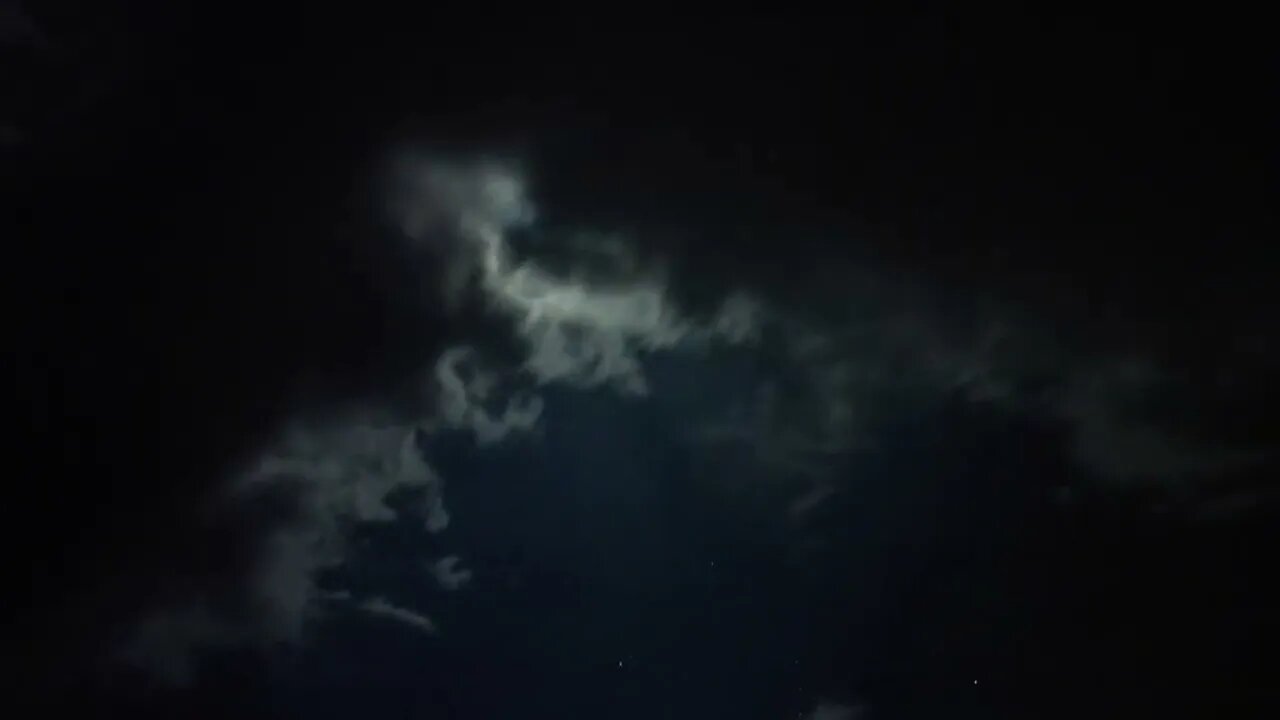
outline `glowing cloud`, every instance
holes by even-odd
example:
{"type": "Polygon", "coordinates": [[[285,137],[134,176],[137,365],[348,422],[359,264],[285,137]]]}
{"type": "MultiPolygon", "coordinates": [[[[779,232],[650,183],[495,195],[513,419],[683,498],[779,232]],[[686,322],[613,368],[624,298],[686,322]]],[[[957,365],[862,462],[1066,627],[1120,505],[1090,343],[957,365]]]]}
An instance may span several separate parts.
{"type": "MultiPolygon", "coordinates": [[[[704,342],[712,338],[739,344],[758,338],[758,306],[743,294],[730,297],[716,316],[702,323],[683,316],[672,303],[662,274],[623,272],[603,282],[556,274],[532,260],[518,260],[510,238],[510,230],[528,225],[536,215],[521,178],[510,169],[490,162],[472,166],[426,163],[410,182],[410,194],[417,192],[419,202],[400,205],[402,228],[419,243],[431,245],[440,236],[455,238],[466,249],[456,263],[461,272],[469,272],[485,304],[511,319],[516,332],[529,349],[522,368],[539,383],[559,382],[583,388],[609,384],[626,393],[643,394],[649,390],[640,362],[643,353],[674,348],[684,341],[704,342]]],[[[618,267],[634,270],[625,246],[612,238],[599,239],[618,267]]]]}

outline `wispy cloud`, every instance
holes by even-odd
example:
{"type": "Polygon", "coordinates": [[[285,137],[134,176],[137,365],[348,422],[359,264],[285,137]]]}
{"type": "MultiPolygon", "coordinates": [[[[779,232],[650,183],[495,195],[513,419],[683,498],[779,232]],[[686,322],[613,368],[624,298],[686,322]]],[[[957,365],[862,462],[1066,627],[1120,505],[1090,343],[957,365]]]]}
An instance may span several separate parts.
{"type": "MultiPolygon", "coordinates": [[[[343,562],[353,527],[401,520],[389,499],[404,491],[417,497],[416,517],[426,532],[441,533],[450,525],[443,480],[428,463],[421,442],[439,429],[465,430],[479,447],[491,445],[550,421],[540,395],[545,387],[602,388],[640,397],[656,390],[647,362],[659,352],[704,353],[716,345],[752,355],[758,369],[717,423],[698,424],[689,437],[706,448],[721,446],[757,471],[793,481],[792,517],[801,518],[842,488],[837,478],[859,450],[872,446],[891,420],[954,397],[999,405],[1012,412],[1042,413],[1071,425],[1077,462],[1108,477],[1175,474],[1240,460],[1240,452],[1189,445],[1122,411],[1124,399],[1141,396],[1150,376],[1114,372],[1015,314],[984,310],[959,322],[956,312],[941,311],[909,282],[886,283],[864,268],[849,268],[836,288],[816,288],[813,306],[778,302],[751,286],[726,293],[714,312],[698,314],[681,307],[662,267],[679,259],[641,257],[636,245],[614,235],[574,240],[574,254],[598,242],[591,269],[546,262],[515,239],[538,218],[523,178],[512,166],[486,160],[470,163],[407,158],[390,205],[409,242],[447,259],[445,298],[449,311],[495,321],[510,332],[513,348],[488,354],[484,337],[464,337],[423,367],[425,411],[395,411],[384,401],[365,397],[324,417],[311,413],[294,417],[232,483],[228,503],[253,504],[265,488],[285,488],[294,506],[260,536],[254,569],[244,586],[241,619],[232,624],[206,609],[186,614],[189,621],[168,624],[169,651],[210,642],[210,627],[233,627],[219,636],[298,640],[317,600],[316,575],[343,562]],[[1052,391],[1024,390],[1044,377],[1052,391]]],[[[375,597],[361,605],[362,610],[434,632],[430,618],[375,597]]],[[[455,590],[471,577],[449,555],[431,567],[440,586],[455,590]]],[[[855,717],[856,708],[828,703],[815,718],[855,717]]]]}
{"type": "MultiPolygon", "coordinates": [[[[758,306],[744,295],[729,297],[718,314],[697,320],[683,316],[671,302],[659,272],[634,273],[625,244],[610,245],[616,266],[629,272],[606,279],[556,274],[531,260],[518,260],[508,233],[536,217],[522,179],[508,167],[489,162],[464,164],[430,162],[413,165],[410,192],[398,194],[400,218],[408,236],[448,256],[452,307],[456,310],[474,301],[505,319],[525,349],[517,366],[490,365],[478,347],[457,345],[442,352],[427,369],[426,411],[411,417],[369,399],[325,416],[295,416],[232,483],[225,503],[251,505],[268,490],[284,489],[292,510],[262,533],[253,569],[240,589],[244,610],[235,621],[219,619],[240,634],[269,642],[299,642],[324,593],[317,588],[316,575],[345,562],[351,530],[359,525],[392,523],[402,519],[389,499],[405,490],[419,497],[417,512],[426,532],[441,533],[450,525],[443,480],[426,461],[421,440],[442,429],[465,430],[481,448],[537,427],[544,410],[536,389],[549,383],[584,388],[603,386],[641,395],[649,389],[642,362],[646,353],[718,342],[739,344],[757,341],[758,306]]],[[[435,630],[427,617],[376,598],[360,605],[364,611],[435,630]]],[[[450,555],[431,567],[436,580],[447,589],[459,589],[472,576],[450,555]]],[[[176,633],[171,650],[193,652],[206,643],[208,633],[176,633]]]]}
{"type": "Polygon", "coordinates": [[[456,346],[445,351],[436,363],[435,372],[436,387],[438,391],[438,418],[449,427],[471,430],[479,446],[488,445],[500,441],[513,431],[530,431],[536,424],[543,410],[541,399],[533,395],[508,399],[500,413],[494,414],[485,406],[494,401],[494,389],[497,382],[494,374],[479,369],[474,349],[456,346]]]}
{"type": "Polygon", "coordinates": [[[384,598],[376,597],[362,602],[358,607],[364,612],[373,616],[398,621],[423,632],[430,634],[437,634],[437,628],[434,622],[428,617],[420,613],[391,603],[384,598]]]}
{"type": "Polygon", "coordinates": [[[443,233],[456,239],[466,257],[457,266],[473,274],[471,281],[486,304],[507,316],[528,350],[521,367],[540,384],[559,382],[586,388],[607,384],[632,394],[645,394],[649,389],[640,363],[643,353],[672,348],[685,341],[721,340],[738,344],[756,338],[755,305],[743,295],[732,295],[714,317],[700,321],[684,316],[673,303],[661,270],[640,271],[630,249],[613,238],[600,239],[613,256],[616,272],[607,278],[557,273],[529,259],[519,259],[510,239],[511,231],[528,225],[536,216],[522,178],[510,167],[494,163],[464,165],[426,161],[416,171],[408,173],[400,198],[418,198],[417,203],[404,200],[396,205],[404,231],[419,243],[430,244],[443,233]]]}

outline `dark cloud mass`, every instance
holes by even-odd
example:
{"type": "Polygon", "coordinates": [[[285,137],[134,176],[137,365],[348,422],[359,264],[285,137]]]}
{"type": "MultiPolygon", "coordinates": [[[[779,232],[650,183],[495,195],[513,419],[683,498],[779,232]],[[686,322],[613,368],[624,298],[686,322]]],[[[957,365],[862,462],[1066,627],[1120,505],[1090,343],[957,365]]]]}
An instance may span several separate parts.
{"type": "MultiPolygon", "coordinates": [[[[794,718],[933,717],[951,704],[1016,718],[1164,701],[1203,670],[1187,707],[1260,707],[1253,683],[1222,703],[1224,678],[1256,672],[1251,654],[1275,622],[1248,589],[1264,559],[1215,562],[1220,553],[1262,552],[1276,508],[1273,434],[1275,213],[1252,188],[1272,175],[1248,131],[1257,123],[1248,57],[1212,73],[1184,46],[1136,48],[1121,30],[1098,31],[1089,63],[1067,28],[999,39],[939,15],[877,18],[860,27],[781,23],[569,31],[563,39],[502,29],[476,48],[424,18],[325,17],[302,34],[232,20],[236,50],[213,52],[222,22],[173,14],[115,21],[112,37],[128,37],[138,69],[73,120],[0,120],[13,238],[10,285],[20,294],[16,367],[31,465],[15,472],[6,526],[24,590],[14,602],[27,688],[128,712],[166,711],[223,694],[206,712],[275,715],[265,677],[288,676],[343,638],[401,630],[463,660],[421,671],[422,697],[469,697],[478,648],[529,636],[531,648],[588,646],[565,612],[592,629],[615,593],[648,597],[635,627],[668,610],[685,634],[740,658],[772,652],[784,670],[769,670],[794,718]],[[714,603],[730,630],[664,598],[714,603]],[[514,594],[538,608],[536,621],[502,613],[514,594]]],[[[0,42],[30,54],[57,42],[63,17],[0,11],[0,42]]],[[[698,703],[723,687],[725,716],[751,704],[713,670],[673,717],[716,716],[698,703]]],[[[643,643],[633,639],[600,667],[646,667],[643,643]]],[[[552,677],[509,680],[538,708],[552,677]]],[[[687,670],[667,659],[650,681],[685,688],[687,670]]]]}

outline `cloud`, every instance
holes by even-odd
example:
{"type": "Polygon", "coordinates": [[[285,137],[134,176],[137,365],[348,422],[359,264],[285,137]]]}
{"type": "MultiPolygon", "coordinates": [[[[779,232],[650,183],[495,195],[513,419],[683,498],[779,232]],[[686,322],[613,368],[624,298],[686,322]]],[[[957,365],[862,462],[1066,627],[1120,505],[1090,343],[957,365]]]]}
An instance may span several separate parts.
{"type": "Polygon", "coordinates": [[[422,490],[425,498],[423,508],[440,501],[443,481],[426,462],[418,442],[419,425],[380,421],[371,416],[357,415],[352,417],[320,422],[298,422],[284,431],[281,437],[238,482],[238,491],[243,492],[257,485],[290,480],[303,485],[306,511],[316,520],[332,524],[344,520],[355,522],[392,522],[398,516],[387,504],[389,495],[403,488],[422,490]]]}
{"type": "Polygon", "coordinates": [[[1193,400],[1213,391],[1171,371],[1161,353],[1132,346],[1123,350],[1060,337],[1029,308],[988,303],[938,303],[926,277],[899,274],[893,282],[877,278],[871,268],[848,267],[837,273],[841,287],[825,288],[815,281],[811,296],[760,313],[760,326],[771,340],[767,351],[773,361],[746,398],[719,418],[694,429],[690,439],[707,447],[740,452],[745,446],[757,466],[819,486],[844,472],[852,455],[875,447],[892,423],[957,398],[1062,425],[1067,453],[1085,475],[1110,486],[1161,483],[1243,469],[1268,457],[1265,448],[1179,433],[1152,406],[1153,398],[1193,400]]]}
{"type": "Polygon", "coordinates": [[[488,445],[500,441],[513,431],[527,431],[535,426],[542,412],[542,400],[535,396],[509,399],[500,415],[491,414],[484,405],[493,398],[496,377],[473,366],[476,354],[472,348],[458,347],[446,350],[436,363],[435,378],[438,390],[438,410],[440,419],[450,427],[470,430],[480,446],[488,445]]]}
{"type": "Polygon", "coordinates": [[[379,419],[380,412],[364,411],[322,419],[297,419],[284,429],[266,451],[235,478],[218,502],[219,514],[244,517],[261,516],[247,550],[254,558],[236,587],[195,588],[192,596],[157,609],[142,621],[124,658],[168,678],[169,667],[194,668],[196,655],[209,648],[248,643],[263,647],[303,641],[309,622],[319,615],[319,603],[325,596],[316,583],[320,572],[340,566],[347,558],[350,532],[359,525],[392,523],[402,519],[389,501],[393,494],[407,492],[418,500],[413,510],[427,532],[439,532],[449,524],[443,501],[443,481],[424,460],[418,425],[379,419]]]}
{"type": "Polygon", "coordinates": [[[197,657],[191,650],[196,647],[204,649],[234,645],[245,640],[243,632],[219,617],[201,603],[178,608],[168,608],[146,618],[117,652],[117,659],[126,664],[149,671],[162,681],[179,686],[189,685],[197,675],[197,657]]]}
{"type": "Polygon", "coordinates": [[[1264,453],[1257,449],[1225,446],[1179,435],[1144,417],[1140,407],[1143,400],[1162,393],[1178,392],[1180,388],[1170,386],[1170,378],[1150,360],[1129,357],[1112,359],[1082,367],[1052,400],[1052,411],[1072,424],[1071,449],[1076,459],[1108,480],[1171,479],[1245,466],[1263,459],[1264,453]]]}
{"type": "MultiPolygon", "coordinates": [[[[818,480],[838,472],[851,453],[873,446],[884,423],[954,395],[1021,413],[1044,414],[1071,427],[1073,458],[1086,470],[1106,479],[1132,480],[1213,471],[1257,456],[1175,437],[1155,422],[1124,413],[1125,398],[1141,396],[1143,387],[1096,365],[1088,348],[1064,343],[1039,323],[1033,309],[941,300],[925,276],[878,273],[874,267],[847,265],[810,277],[809,286],[784,307],[746,287],[728,294],[711,317],[691,317],[677,306],[663,266],[672,259],[642,258],[622,236],[574,234],[559,246],[570,258],[551,265],[512,238],[537,218],[522,175],[513,166],[495,162],[451,163],[418,159],[409,164],[397,209],[406,235],[422,246],[450,245],[455,262],[452,292],[473,292],[474,300],[506,319],[525,348],[518,368],[537,385],[557,383],[583,388],[607,386],[628,394],[645,395],[651,391],[643,360],[652,352],[705,347],[711,342],[756,348],[768,334],[775,365],[718,421],[693,430],[696,442],[727,447],[749,446],[756,463],[777,473],[818,480]],[[1035,389],[1047,383],[1054,393],[1035,389]]],[[[532,427],[543,409],[536,398],[486,411],[486,393],[494,378],[477,371],[464,381],[460,368],[473,353],[460,350],[441,358],[438,370],[451,423],[470,428],[482,442],[496,441],[512,430],[532,427]]]]}
{"type": "Polygon", "coordinates": [[[442,499],[438,496],[431,498],[427,507],[427,512],[425,524],[425,528],[429,533],[436,534],[442,532],[447,529],[451,521],[451,517],[444,505],[442,499]]]}
{"type": "MultiPolygon", "coordinates": [[[[468,163],[406,158],[387,203],[412,247],[446,259],[442,297],[448,312],[467,321],[458,342],[425,363],[424,410],[406,413],[377,398],[357,398],[341,411],[295,415],[231,483],[225,503],[248,508],[276,489],[288,496],[290,512],[263,524],[234,621],[199,596],[153,616],[149,632],[166,636],[166,643],[143,643],[168,655],[228,637],[296,643],[323,594],[316,586],[317,574],[344,563],[353,528],[402,520],[391,499],[404,493],[415,500],[411,512],[426,533],[442,533],[450,525],[443,480],[427,462],[422,442],[443,429],[464,430],[483,448],[549,421],[540,393],[543,387],[603,388],[638,397],[655,391],[646,363],[658,352],[708,354],[714,346],[748,356],[754,369],[715,422],[696,422],[688,437],[705,450],[724,449],[722,456],[810,490],[790,502],[791,517],[802,518],[836,492],[857,452],[873,446],[893,421],[955,398],[997,405],[1011,412],[1044,414],[1070,424],[1076,460],[1103,475],[1174,474],[1240,457],[1191,447],[1120,410],[1125,399],[1141,398],[1152,377],[1109,369],[1016,312],[982,306],[967,314],[923,292],[924,279],[883,281],[869,268],[848,267],[834,287],[809,279],[811,293],[785,303],[749,285],[726,293],[714,312],[697,314],[681,308],[663,266],[679,258],[641,257],[634,244],[616,235],[574,235],[557,247],[553,238],[534,248],[520,236],[538,218],[522,177],[512,166],[486,160],[468,163]],[[510,344],[494,351],[477,317],[508,330],[510,344]],[[553,262],[548,256],[567,248],[568,262],[553,262]]],[[[429,618],[376,598],[361,605],[365,611],[434,630],[429,618]]],[[[471,577],[450,554],[431,567],[440,586],[455,590],[471,577]]]]}
{"type": "Polygon", "coordinates": [[[536,216],[521,177],[512,168],[491,162],[466,165],[424,161],[420,169],[410,174],[394,208],[407,235],[420,245],[439,246],[443,236],[456,246],[457,268],[473,276],[462,281],[455,275],[449,286],[452,294],[469,281],[489,307],[507,317],[527,349],[521,368],[539,384],[562,383],[586,388],[608,384],[626,393],[641,395],[649,390],[640,362],[644,353],[673,348],[685,341],[704,342],[714,339],[744,344],[757,337],[755,304],[743,294],[731,295],[716,315],[701,322],[683,316],[672,302],[661,270],[641,271],[628,246],[611,236],[596,240],[614,271],[610,277],[589,279],[582,273],[558,274],[530,259],[518,259],[510,232],[529,225],[536,216]]]}
{"type": "Polygon", "coordinates": [[[817,705],[809,714],[805,716],[806,720],[855,720],[866,716],[865,707],[858,705],[850,705],[828,701],[820,701],[817,705]]]}
{"type": "Polygon", "coordinates": [[[471,570],[457,569],[461,559],[456,555],[451,555],[433,562],[430,567],[433,575],[442,588],[452,591],[457,590],[471,580],[472,574],[471,570]]]}
{"type": "Polygon", "coordinates": [[[429,617],[409,609],[395,605],[380,597],[375,597],[362,602],[358,608],[364,612],[373,616],[398,621],[423,632],[434,635],[438,632],[435,624],[429,617]]]}
{"type": "MultiPolygon", "coordinates": [[[[759,307],[744,295],[731,296],[714,316],[693,320],[676,311],[658,272],[641,272],[626,246],[616,240],[606,241],[603,253],[623,275],[588,280],[584,275],[557,275],[531,259],[518,261],[508,231],[528,224],[535,215],[521,179],[507,167],[484,161],[472,164],[427,163],[414,168],[410,192],[395,200],[406,233],[417,243],[448,258],[450,306],[456,313],[477,303],[506,322],[523,348],[523,357],[513,366],[496,365],[477,345],[455,345],[438,354],[427,369],[426,410],[408,414],[368,397],[325,415],[313,411],[293,417],[231,483],[221,502],[231,512],[251,513],[264,497],[284,495],[288,511],[264,521],[251,550],[255,558],[227,614],[207,603],[202,593],[157,611],[150,618],[210,616],[209,622],[151,625],[170,629],[166,654],[193,654],[210,644],[214,625],[226,630],[221,635],[265,644],[300,642],[325,593],[317,586],[318,575],[347,561],[351,532],[360,525],[397,523],[403,514],[392,506],[392,498],[407,492],[415,501],[412,510],[426,533],[439,534],[450,525],[443,480],[426,461],[422,442],[443,429],[465,430],[481,448],[535,428],[542,418],[543,402],[532,390],[551,383],[583,388],[607,386],[622,392],[644,394],[649,386],[642,367],[643,356],[654,351],[704,347],[711,342],[742,344],[757,341],[759,307]]],[[[425,617],[375,598],[360,606],[367,612],[399,619],[424,629],[434,627],[425,617]]],[[[433,566],[433,575],[445,589],[457,589],[470,579],[470,571],[457,569],[458,557],[448,555],[433,566]]]]}
{"type": "Polygon", "coordinates": [[[819,484],[794,500],[788,508],[788,514],[794,519],[802,518],[810,513],[837,493],[835,487],[829,484],[819,484]]]}

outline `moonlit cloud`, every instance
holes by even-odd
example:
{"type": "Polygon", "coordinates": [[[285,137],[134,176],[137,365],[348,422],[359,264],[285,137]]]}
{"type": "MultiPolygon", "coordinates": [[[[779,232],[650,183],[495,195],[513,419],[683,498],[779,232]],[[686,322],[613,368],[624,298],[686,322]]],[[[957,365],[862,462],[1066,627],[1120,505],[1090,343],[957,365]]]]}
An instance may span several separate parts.
{"type": "Polygon", "coordinates": [[[316,586],[319,572],[340,566],[346,559],[349,532],[360,524],[386,524],[402,519],[387,501],[394,492],[408,491],[419,496],[418,512],[427,532],[439,532],[449,524],[442,500],[443,481],[426,462],[418,442],[418,425],[376,420],[378,413],[369,412],[321,420],[296,420],[232,485],[222,503],[232,512],[252,515],[265,498],[280,497],[288,500],[279,518],[268,518],[269,525],[255,542],[256,559],[242,582],[232,615],[217,613],[199,596],[188,604],[162,609],[142,623],[125,658],[167,677],[168,667],[193,668],[193,655],[206,648],[248,643],[264,646],[303,641],[309,622],[319,615],[319,603],[326,596],[316,586]]]}
{"type": "Polygon", "coordinates": [[[435,365],[435,376],[438,392],[438,410],[440,419],[450,427],[471,430],[478,445],[489,445],[504,439],[510,432],[530,430],[535,426],[542,412],[542,400],[535,396],[509,399],[500,414],[492,414],[485,405],[493,400],[496,378],[474,366],[475,352],[469,348],[451,348],[443,353],[435,365]]]}
{"type": "MultiPolygon", "coordinates": [[[[441,235],[453,238],[466,250],[456,264],[475,275],[471,280],[485,305],[510,318],[515,331],[528,348],[522,367],[538,384],[561,383],[581,387],[610,385],[623,392],[640,395],[649,392],[641,364],[644,353],[672,349],[684,341],[703,342],[713,339],[739,344],[756,338],[756,306],[744,295],[731,296],[717,315],[701,322],[684,316],[672,303],[661,272],[625,272],[606,280],[588,280],[581,276],[557,274],[533,260],[518,259],[510,237],[511,231],[529,225],[536,216],[522,179],[508,167],[492,163],[464,166],[428,162],[410,179],[408,194],[418,193],[418,203],[400,203],[401,224],[407,234],[421,244],[432,246],[441,235]]],[[[634,263],[623,262],[629,251],[615,238],[600,239],[616,268],[634,268],[634,263]]]]}
{"type": "MultiPolygon", "coordinates": [[[[247,618],[225,624],[240,634],[264,643],[300,641],[324,594],[317,586],[317,575],[346,562],[350,531],[361,525],[394,523],[403,519],[389,500],[403,491],[418,499],[414,510],[426,533],[439,534],[451,524],[441,478],[427,462],[421,442],[442,429],[465,430],[480,448],[500,442],[512,434],[530,431],[542,420],[543,402],[533,390],[549,383],[581,388],[607,386],[624,393],[645,394],[650,387],[642,366],[647,353],[699,348],[713,342],[748,344],[758,341],[760,307],[745,294],[731,296],[714,316],[698,319],[687,317],[674,306],[660,272],[640,272],[626,244],[615,238],[603,240],[602,252],[619,274],[587,280],[584,274],[556,274],[531,259],[518,259],[509,234],[537,217],[521,178],[507,167],[490,162],[468,164],[428,163],[413,165],[407,185],[392,203],[408,238],[447,259],[446,280],[449,306],[456,310],[471,301],[504,319],[526,352],[516,366],[493,365],[479,348],[461,344],[442,351],[428,369],[427,408],[419,417],[407,417],[371,402],[325,417],[293,417],[231,486],[227,503],[251,505],[268,490],[284,489],[292,510],[260,538],[257,561],[242,590],[247,618]]],[[[359,606],[366,612],[434,631],[434,623],[424,616],[375,597],[359,606]]],[[[447,556],[432,566],[433,575],[444,589],[458,589],[471,578],[456,556],[447,556]]],[[[210,633],[177,635],[172,650],[197,651],[210,633]]]]}
{"type": "MultiPolygon", "coordinates": [[[[799,520],[839,491],[858,452],[871,448],[890,421],[955,397],[997,405],[1010,412],[1046,413],[1073,426],[1075,458],[1083,465],[1110,475],[1171,474],[1220,462],[1116,411],[1119,399],[1142,391],[1140,382],[1103,373],[1034,325],[987,312],[957,321],[957,312],[941,312],[910,287],[869,280],[870,271],[851,268],[837,288],[815,288],[816,310],[776,303],[747,287],[726,294],[715,312],[694,314],[679,306],[662,264],[679,259],[641,258],[627,237],[584,235],[571,241],[568,268],[552,264],[516,239],[538,218],[522,176],[510,166],[488,161],[461,163],[407,158],[388,204],[412,246],[444,259],[442,297],[448,313],[493,321],[510,333],[515,353],[489,353],[483,337],[466,336],[423,365],[425,409],[395,412],[382,401],[362,397],[330,415],[302,414],[292,417],[230,486],[228,503],[251,505],[273,488],[292,500],[288,513],[260,533],[255,566],[246,579],[238,621],[225,620],[197,597],[187,607],[159,612],[143,630],[167,640],[143,643],[152,658],[171,658],[219,638],[250,638],[257,642],[297,642],[324,596],[315,583],[318,575],[345,562],[353,528],[403,521],[391,498],[402,493],[412,498],[412,518],[427,533],[442,534],[450,525],[443,480],[430,465],[423,446],[436,431],[464,430],[478,447],[487,447],[551,421],[541,396],[548,386],[603,389],[639,397],[660,391],[647,366],[657,353],[707,354],[713,346],[751,355],[757,368],[714,421],[701,422],[687,433],[691,442],[792,484],[796,491],[780,510],[799,520]],[[1027,377],[1049,377],[1055,394],[1018,391],[1027,377]]],[[[358,606],[365,612],[434,633],[436,625],[426,616],[376,597],[358,606]]],[[[472,577],[450,554],[430,566],[441,588],[456,590],[472,577]]],[[[823,703],[810,717],[820,720],[857,717],[857,707],[823,703]]]]}
{"type": "Polygon", "coordinates": [[[359,606],[360,610],[372,616],[396,621],[428,634],[437,634],[437,628],[435,624],[429,617],[413,610],[393,604],[381,597],[375,597],[362,602],[359,606]]]}
{"type": "Polygon", "coordinates": [[[417,441],[418,426],[377,422],[370,419],[357,418],[323,423],[299,424],[286,430],[282,438],[241,481],[242,487],[287,480],[299,481],[306,490],[305,499],[308,513],[328,523],[343,519],[358,522],[392,522],[398,516],[387,504],[388,495],[402,488],[419,489],[432,501],[439,498],[442,481],[424,459],[417,441]]]}
{"type": "Polygon", "coordinates": [[[433,575],[443,589],[452,591],[459,589],[472,579],[472,571],[458,568],[461,558],[456,555],[451,555],[433,562],[430,567],[433,575]]]}
{"type": "Polygon", "coordinates": [[[815,288],[814,298],[848,298],[820,315],[801,306],[786,313],[774,308],[768,315],[773,357],[781,359],[745,400],[691,434],[695,443],[737,451],[746,446],[755,465],[818,487],[845,470],[850,455],[876,447],[890,422],[956,398],[991,406],[1005,412],[1040,417],[1065,426],[1070,458],[1089,476],[1108,484],[1156,483],[1247,467],[1267,456],[1259,449],[1215,444],[1177,435],[1142,405],[1153,396],[1185,396],[1199,391],[1162,369],[1159,356],[1114,352],[1065,343],[1023,310],[981,306],[965,314],[927,301],[926,278],[889,284],[855,267],[840,273],[842,288],[815,288]]]}

